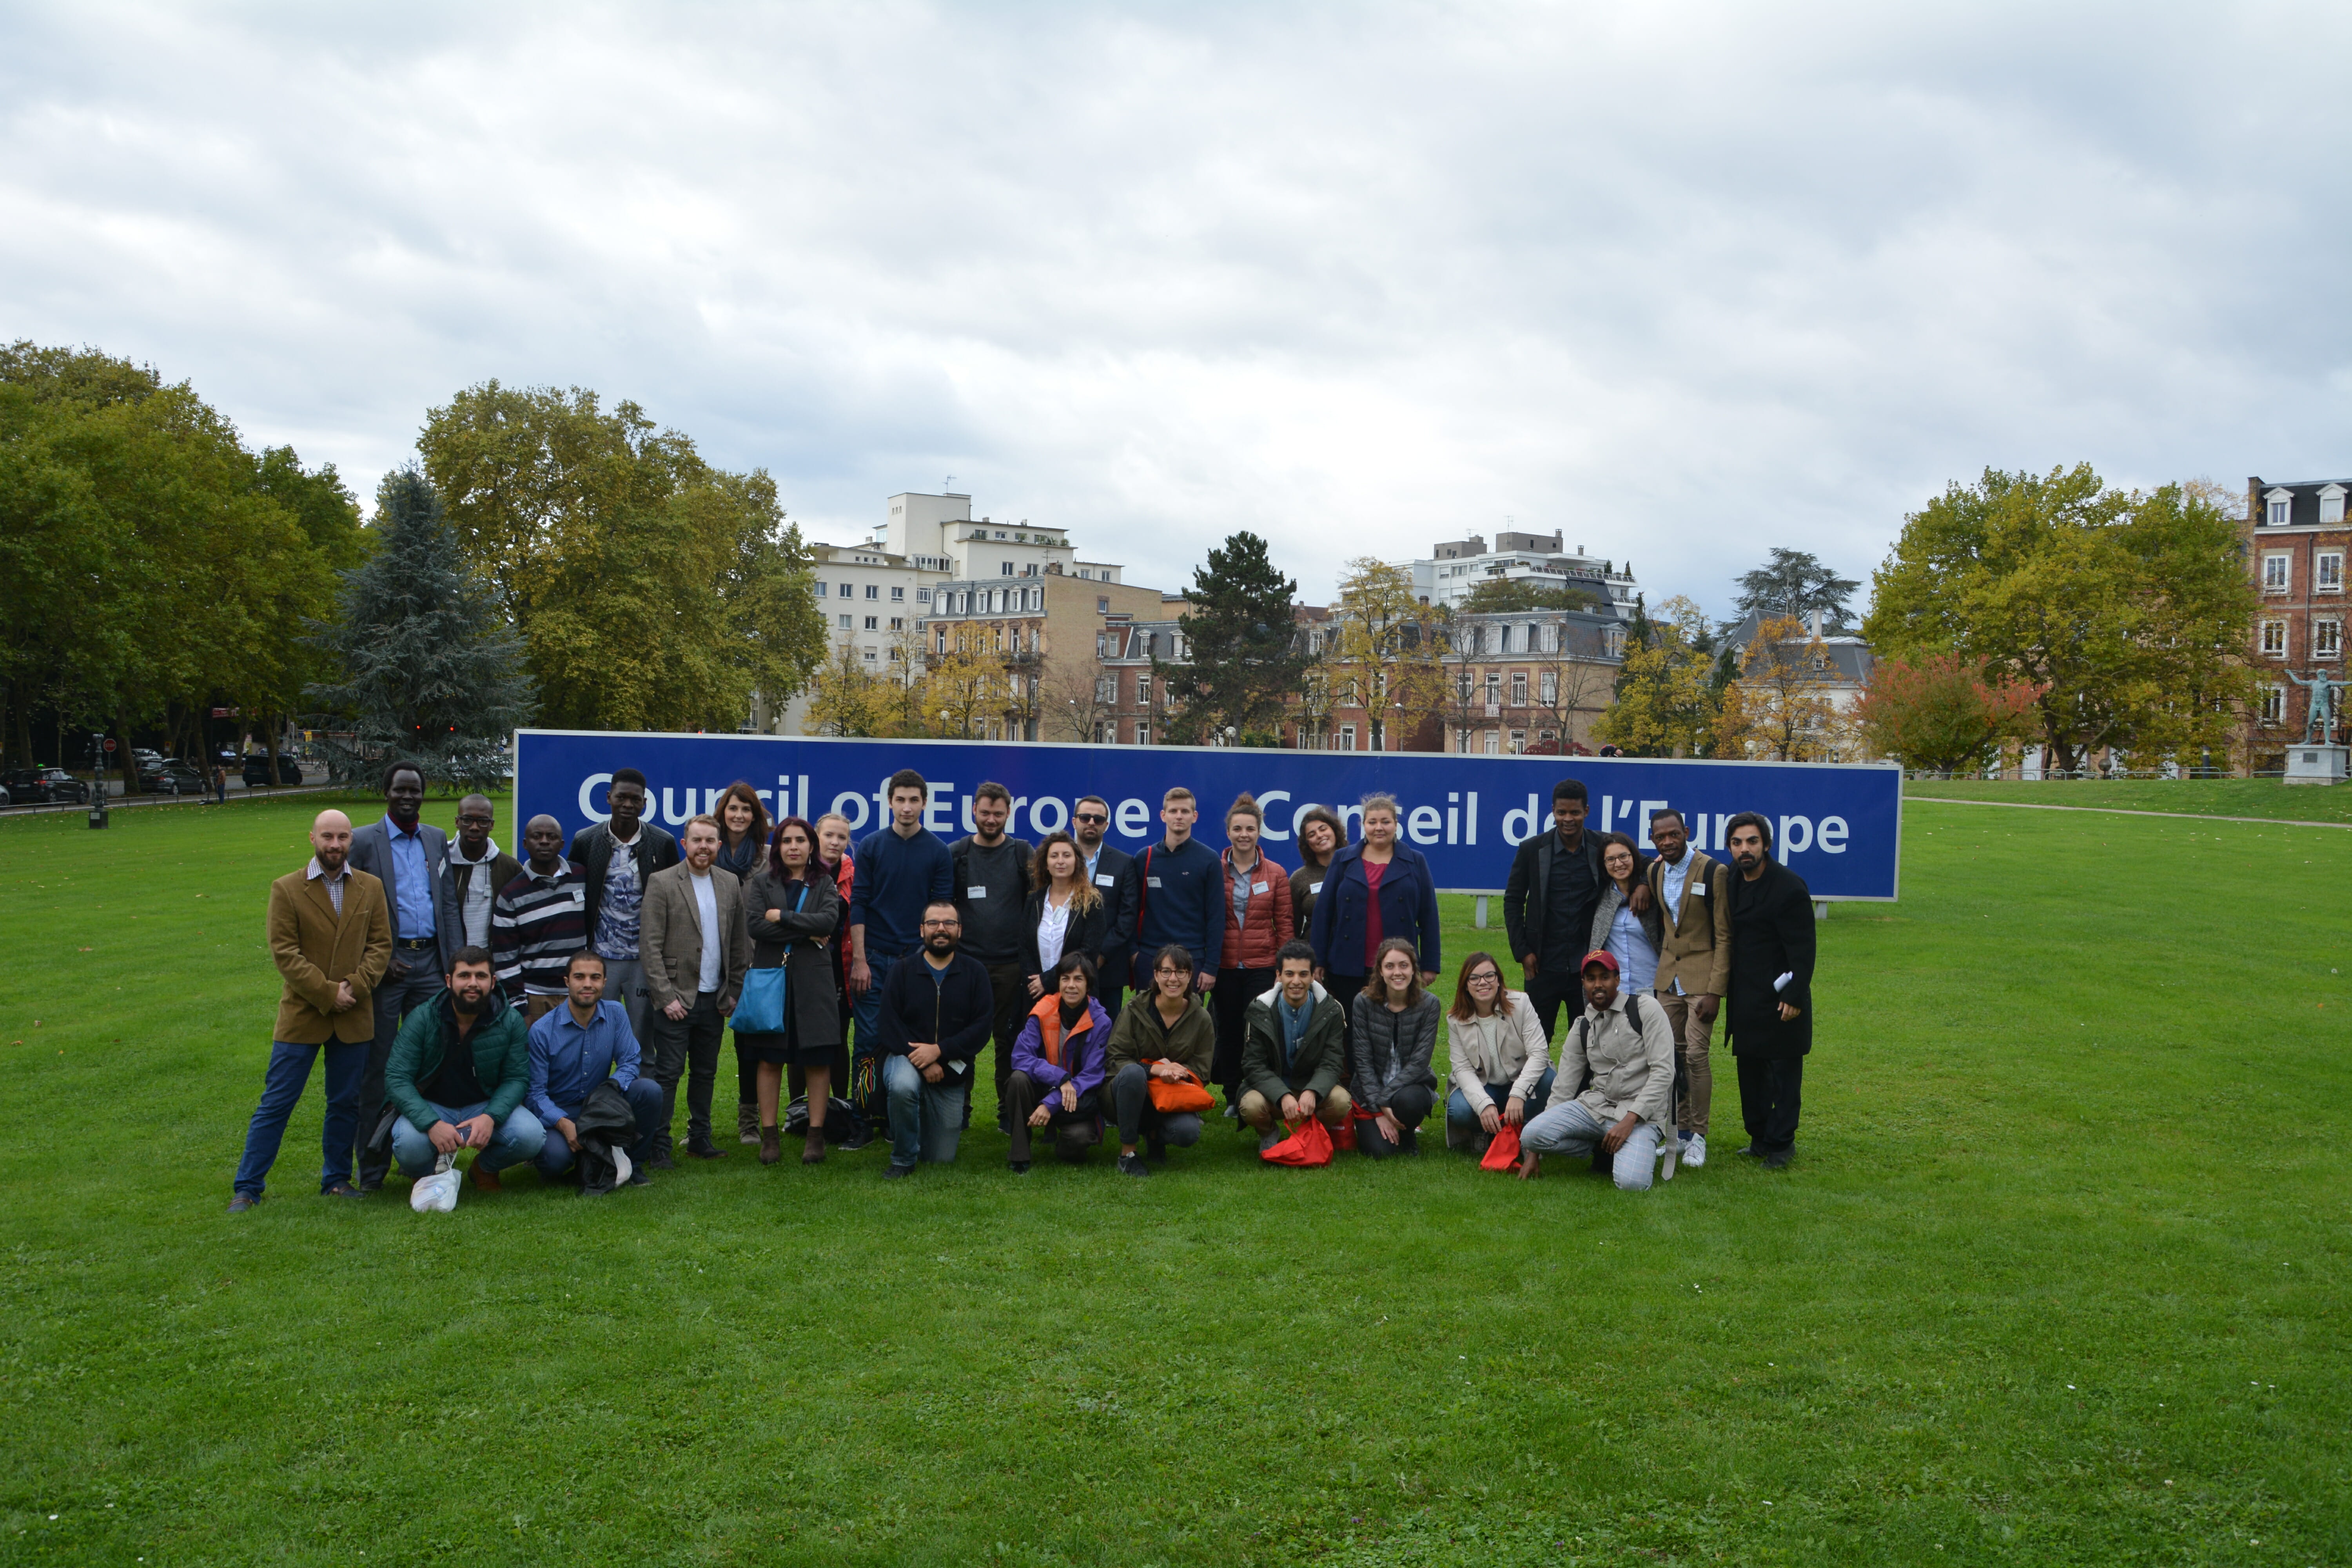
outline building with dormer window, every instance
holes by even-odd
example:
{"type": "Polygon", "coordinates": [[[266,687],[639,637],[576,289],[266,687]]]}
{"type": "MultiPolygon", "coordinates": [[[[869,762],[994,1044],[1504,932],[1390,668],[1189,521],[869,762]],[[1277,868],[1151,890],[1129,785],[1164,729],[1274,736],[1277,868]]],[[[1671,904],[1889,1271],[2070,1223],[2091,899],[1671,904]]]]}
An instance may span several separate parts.
{"type": "MultiPolygon", "coordinates": [[[[2272,482],[2254,476],[2248,479],[2247,509],[2240,528],[2249,572],[2260,596],[2249,656],[2259,683],[2248,738],[2248,759],[2255,774],[2282,772],[2288,745],[2304,738],[2308,722],[2308,691],[2287,676],[2306,678],[2324,669],[2331,680],[2342,679],[2345,668],[2346,564],[2352,540],[2345,511],[2352,479],[2272,482]]],[[[2346,738],[2340,723],[2335,740],[2346,738]]]]}

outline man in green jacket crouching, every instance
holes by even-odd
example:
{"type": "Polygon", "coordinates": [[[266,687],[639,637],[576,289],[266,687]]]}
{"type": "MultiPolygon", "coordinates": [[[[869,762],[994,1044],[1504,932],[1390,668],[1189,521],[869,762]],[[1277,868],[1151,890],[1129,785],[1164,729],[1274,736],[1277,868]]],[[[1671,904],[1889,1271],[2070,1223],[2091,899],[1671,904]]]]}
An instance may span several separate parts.
{"type": "Polygon", "coordinates": [[[529,1038],[520,1013],[508,1005],[494,984],[491,957],[486,949],[467,945],[455,953],[446,988],[431,1004],[413,1010],[403,1024],[391,1050],[385,1075],[388,1097],[400,1111],[393,1131],[393,1152],[404,1173],[415,1180],[442,1169],[441,1159],[468,1148],[479,1151],[470,1169],[470,1181],[478,1192],[499,1192],[499,1171],[538,1155],[547,1133],[538,1118],[522,1103],[529,1079],[529,1038]]]}
{"type": "Polygon", "coordinates": [[[1277,985],[1251,1001],[1245,1012],[1245,1033],[1241,1078],[1243,1090],[1237,1110],[1243,1121],[1258,1131],[1261,1152],[1286,1134],[1276,1127],[1276,1119],[1293,1128],[1315,1116],[1334,1131],[1345,1126],[1352,1108],[1348,1089],[1340,1083],[1346,1050],[1341,1005],[1314,980],[1315,956],[1311,945],[1293,940],[1277,952],[1277,985]]]}

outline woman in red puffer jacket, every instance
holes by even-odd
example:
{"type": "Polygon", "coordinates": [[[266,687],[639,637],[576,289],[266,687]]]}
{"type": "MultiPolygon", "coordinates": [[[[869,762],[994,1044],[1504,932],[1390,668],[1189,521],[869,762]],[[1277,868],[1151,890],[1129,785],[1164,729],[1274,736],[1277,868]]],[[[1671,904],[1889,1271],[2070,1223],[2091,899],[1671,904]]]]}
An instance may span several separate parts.
{"type": "Polygon", "coordinates": [[[1291,938],[1295,928],[1289,872],[1264,855],[1259,847],[1264,815],[1255,799],[1244,792],[1227,810],[1224,825],[1229,846],[1223,855],[1225,930],[1213,997],[1216,1028],[1216,1047],[1213,1072],[1229,1109],[1238,1106],[1247,1005],[1275,984],[1276,951],[1291,938]]]}

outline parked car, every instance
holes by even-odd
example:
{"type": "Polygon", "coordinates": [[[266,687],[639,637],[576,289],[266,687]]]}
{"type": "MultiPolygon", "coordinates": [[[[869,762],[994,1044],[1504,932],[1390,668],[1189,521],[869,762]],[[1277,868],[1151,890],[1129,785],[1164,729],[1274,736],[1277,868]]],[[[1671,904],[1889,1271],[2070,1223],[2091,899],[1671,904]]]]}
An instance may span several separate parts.
{"type": "Polygon", "coordinates": [[[11,770],[0,778],[14,803],[27,804],[87,803],[90,795],[90,785],[59,767],[11,770]]]}
{"type": "Polygon", "coordinates": [[[0,806],[5,806],[13,804],[8,790],[4,786],[0,786],[0,806]]]}
{"type": "Polygon", "coordinates": [[[207,784],[204,770],[179,759],[162,759],[151,769],[142,766],[140,773],[140,784],[142,790],[152,793],[194,795],[204,793],[207,784]]]}
{"type": "MultiPolygon", "coordinates": [[[[243,781],[247,787],[261,787],[269,784],[268,757],[264,753],[251,753],[243,758],[242,772],[243,781]]],[[[299,785],[304,780],[299,766],[292,757],[281,754],[278,761],[278,783],[282,785],[299,785]]]]}

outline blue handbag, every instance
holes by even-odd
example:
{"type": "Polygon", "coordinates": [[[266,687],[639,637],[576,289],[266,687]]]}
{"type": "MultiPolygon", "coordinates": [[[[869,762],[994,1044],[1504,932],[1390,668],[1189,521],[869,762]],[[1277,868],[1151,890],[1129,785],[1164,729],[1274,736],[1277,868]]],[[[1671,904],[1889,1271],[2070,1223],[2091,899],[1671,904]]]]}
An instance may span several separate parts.
{"type": "MultiPolygon", "coordinates": [[[[785,965],[781,961],[775,967],[753,969],[747,973],[738,1002],[728,1025],[739,1035],[746,1033],[781,1034],[786,1031],[787,981],[785,965]]],[[[804,882],[793,909],[796,913],[805,905],[809,889],[804,882]]]]}

